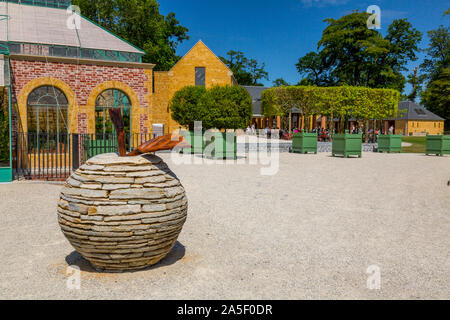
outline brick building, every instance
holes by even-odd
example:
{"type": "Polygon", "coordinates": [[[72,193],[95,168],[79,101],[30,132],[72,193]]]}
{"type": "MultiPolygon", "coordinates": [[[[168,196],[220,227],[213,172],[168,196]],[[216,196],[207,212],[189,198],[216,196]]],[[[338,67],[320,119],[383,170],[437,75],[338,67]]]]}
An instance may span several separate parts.
{"type": "Polygon", "coordinates": [[[58,132],[98,134],[111,131],[112,127],[108,117],[107,109],[113,107],[121,107],[125,118],[126,130],[131,133],[151,133],[153,124],[160,124],[164,126],[164,133],[169,133],[181,127],[171,119],[169,108],[170,99],[176,91],[187,85],[202,85],[208,87],[215,85],[232,85],[236,83],[231,71],[200,40],[169,72],[157,72],[153,70],[155,64],[141,63],[144,52],[116,36],[77,13],[78,24],[77,28],[69,28],[67,24],[73,13],[65,9],[70,5],[70,0],[32,1],[34,0],[12,1],[0,1],[0,14],[7,16],[8,27],[0,28],[0,43],[9,50],[9,59],[2,58],[8,65],[12,99],[13,132],[58,132]]]}
{"type": "MultiPolygon", "coordinates": [[[[12,174],[12,168],[24,165],[29,167],[31,162],[36,162],[28,150],[35,154],[48,153],[38,141],[42,135],[54,140],[61,134],[89,134],[97,141],[112,141],[110,134],[114,132],[109,116],[108,108],[118,107],[122,109],[126,132],[131,136],[149,137],[156,132],[153,128],[163,128],[158,133],[171,133],[181,127],[171,117],[169,106],[170,100],[176,91],[188,85],[196,85],[208,87],[216,85],[233,85],[237,84],[230,70],[201,40],[168,72],[154,71],[155,64],[141,62],[145,52],[72,10],[71,0],[0,0],[0,89],[7,88],[11,121],[10,148],[10,160],[6,161],[0,157],[0,181],[8,181],[12,174]],[[25,154],[20,157],[15,144],[21,144],[20,150],[25,150],[25,154]],[[30,141],[30,133],[34,138],[35,142],[30,141]],[[24,142],[17,137],[26,137],[24,142]],[[9,163],[9,169],[4,166],[9,163]]],[[[60,148],[52,147],[51,152],[61,153],[60,148]]],[[[45,148],[55,145],[46,141],[45,148]]],[[[33,165],[40,166],[40,161],[33,165]]]]}

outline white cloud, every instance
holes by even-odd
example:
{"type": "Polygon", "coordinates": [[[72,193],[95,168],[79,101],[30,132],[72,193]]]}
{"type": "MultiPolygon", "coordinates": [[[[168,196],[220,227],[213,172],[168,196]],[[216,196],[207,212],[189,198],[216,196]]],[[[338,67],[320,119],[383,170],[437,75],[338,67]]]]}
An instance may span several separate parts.
{"type": "Polygon", "coordinates": [[[309,7],[315,6],[316,7],[322,7],[330,5],[340,5],[345,4],[350,1],[348,0],[301,0],[304,6],[309,7]]]}

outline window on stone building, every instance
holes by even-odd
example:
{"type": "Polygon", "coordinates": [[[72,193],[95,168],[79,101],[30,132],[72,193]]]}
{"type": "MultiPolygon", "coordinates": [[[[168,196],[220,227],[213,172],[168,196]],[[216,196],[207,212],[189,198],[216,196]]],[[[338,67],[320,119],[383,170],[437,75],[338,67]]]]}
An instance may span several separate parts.
{"type": "Polygon", "coordinates": [[[195,85],[198,86],[205,86],[205,67],[196,67],[195,70],[195,85]]]}
{"type": "Polygon", "coordinates": [[[54,134],[66,133],[69,131],[68,114],[68,100],[64,93],[59,89],[53,86],[42,86],[35,89],[29,94],[27,102],[27,118],[28,132],[30,133],[43,134],[41,133],[54,134]]]}
{"type": "Polygon", "coordinates": [[[115,89],[108,89],[104,91],[97,97],[95,107],[95,124],[96,134],[106,136],[114,133],[114,127],[110,119],[108,110],[112,108],[119,108],[121,109],[125,127],[125,132],[130,134],[131,130],[131,103],[129,97],[123,92],[119,90],[115,89]]]}

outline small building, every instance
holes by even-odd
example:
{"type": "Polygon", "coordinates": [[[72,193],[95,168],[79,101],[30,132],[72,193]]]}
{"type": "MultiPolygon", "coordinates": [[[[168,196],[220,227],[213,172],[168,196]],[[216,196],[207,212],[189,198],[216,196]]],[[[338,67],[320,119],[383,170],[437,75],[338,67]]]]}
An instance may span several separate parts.
{"type": "Polygon", "coordinates": [[[253,104],[253,110],[252,125],[254,125],[256,129],[263,129],[269,126],[269,122],[272,120],[272,126],[273,124],[273,119],[271,119],[270,120],[264,116],[262,112],[261,102],[262,96],[262,92],[270,87],[256,86],[243,86],[249,93],[251,95],[253,104]]]}
{"type": "Polygon", "coordinates": [[[176,92],[186,86],[202,86],[208,88],[218,85],[238,85],[231,70],[200,40],[167,72],[159,71],[154,71],[154,90],[151,96],[151,102],[148,114],[150,123],[160,123],[167,127],[167,132],[171,133],[182,127],[172,119],[169,108],[169,104],[171,99],[176,92]]]}
{"type": "Polygon", "coordinates": [[[429,134],[434,135],[439,135],[444,133],[444,119],[431,112],[424,107],[414,102],[408,101],[404,101],[399,104],[398,111],[398,118],[390,119],[385,123],[386,131],[393,125],[396,134],[401,134],[411,136],[417,136],[429,134]]]}

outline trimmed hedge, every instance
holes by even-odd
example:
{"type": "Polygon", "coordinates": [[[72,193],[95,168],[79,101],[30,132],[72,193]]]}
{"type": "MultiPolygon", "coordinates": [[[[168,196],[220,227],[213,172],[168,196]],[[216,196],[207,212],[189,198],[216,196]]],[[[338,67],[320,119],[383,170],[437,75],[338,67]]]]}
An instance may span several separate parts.
{"type": "Polygon", "coordinates": [[[176,92],[170,103],[170,108],[173,120],[177,121],[180,125],[189,127],[189,130],[193,130],[195,121],[202,121],[202,126],[204,130],[215,128],[220,129],[244,129],[250,124],[253,113],[253,108],[252,99],[249,93],[243,88],[239,86],[215,86],[210,89],[206,89],[202,87],[188,86],[176,92]]]}
{"type": "Polygon", "coordinates": [[[338,117],[342,120],[353,118],[360,120],[378,120],[390,118],[396,116],[398,112],[398,106],[401,96],[398,91],[390,89],[375,89],[364,87],[353,87],[349,86],[333,87],[295,86],[266,89],[262,95],[262,112],[266,117],[275,116],[286,116],[294,108],[298,108],[303,116],[307,117],[316,114],[320,114],[332,118],[338,117]]]}

